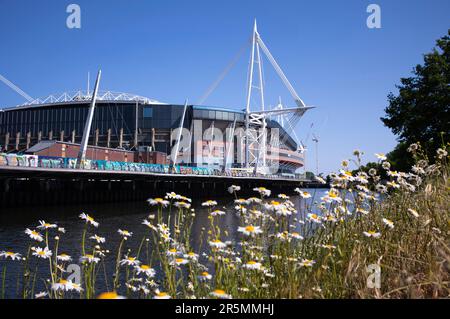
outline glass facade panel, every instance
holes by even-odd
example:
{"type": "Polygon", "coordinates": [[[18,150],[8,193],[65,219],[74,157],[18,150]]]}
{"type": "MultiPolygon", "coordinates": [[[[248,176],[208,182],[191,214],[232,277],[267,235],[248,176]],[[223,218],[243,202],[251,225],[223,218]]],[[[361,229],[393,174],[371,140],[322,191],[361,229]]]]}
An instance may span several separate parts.
{"type": "Polygon", "coordinates": [[[144,107],[143,110],[143,117],[146,118],[151,118],[153,115],[153,109],[150,107],[144,107]]]}

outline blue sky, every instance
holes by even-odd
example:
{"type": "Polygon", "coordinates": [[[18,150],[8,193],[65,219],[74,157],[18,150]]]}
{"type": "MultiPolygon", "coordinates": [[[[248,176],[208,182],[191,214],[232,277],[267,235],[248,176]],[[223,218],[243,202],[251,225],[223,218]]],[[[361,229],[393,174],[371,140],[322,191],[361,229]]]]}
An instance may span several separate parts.
{"type": "MultiPolygon", "coordinates": [[[[62,1],[42,0],[38,1],[0,0],[0,73],[16,84],[33,97],[42,97],[50,94],[85,89],[87,72],[95,73],[100,66],[103,72],[101,89],[134,93],[172,103],[182,103],[186,97],[195,104],[250,37],[254,17],[258,22],[259,33],[304,101],[317,107],[302,118],[297,129],[299,137],[305,141],[310,125],[314,123],[312,132],[319,136],[319,159],[320,171],[328,172],[334,169],[357,148],[366,151],[366,160],[374,160],[374,152],[389,152],[396,145],[395,138],[379,119],[387,103],[386,95],[399,83],[400,77],[409,76],[414,65],[422,62],[422,55],[433,48],[436,39],[446,34],[449,27],[450,2],[446,0],[420,1],[367,1],[359,0],[337,1],[265,1],[261,0],[183,1],[168,0],[62,1]],[[66,8],[71,2],[81,6],[81,29],[67,29],[66,24],[66,8]],[[367,29],[367,5],[375,3],[381,6],[381,29],[367,29]]],[[[247,50],[205,104],[240,109],[245,106],[245,86],[250,52],[247,50]]],[[[280,95],[286,105],[294,105],[293,99],[265,60],[266,104],[275,105],[280,95]]],[[[4,107],[24,103],[23,98],[0,82],[0,106],[4,107]]],[[[310,138],[307,143],[310,150],[307,163],[311,170],[315,168],[314,146],[310,138]]]]}

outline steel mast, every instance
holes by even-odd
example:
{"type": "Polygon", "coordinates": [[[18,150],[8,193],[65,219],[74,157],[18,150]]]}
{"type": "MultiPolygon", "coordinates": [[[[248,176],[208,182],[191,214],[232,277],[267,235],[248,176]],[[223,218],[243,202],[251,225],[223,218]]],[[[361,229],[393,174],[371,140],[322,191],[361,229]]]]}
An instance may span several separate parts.
{"type": "Polygon", "coordinates": [[[91,101],[91,103],[85,125],[82,139],[77,159],[76,168],[83,168],[82,165],[85,159],[88,142],[92,123],[95,107],[97,96],[98,89],[101,76],[101,69],[98,72],[94,90],[91,101]]]}

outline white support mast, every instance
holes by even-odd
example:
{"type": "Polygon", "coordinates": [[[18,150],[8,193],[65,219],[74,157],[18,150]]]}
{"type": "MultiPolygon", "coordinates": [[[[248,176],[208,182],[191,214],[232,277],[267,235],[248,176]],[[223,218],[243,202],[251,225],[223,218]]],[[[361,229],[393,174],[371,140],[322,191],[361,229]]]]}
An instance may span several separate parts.
{"type": "Polygon", "coordinates": [[[185,100],[185,102],[182,117],[180,123],[180,125],[176,143],[175,153],[173,158],[173,162],[172,164],[174,168],[175,166],[178,158],[179,146],[182,134],[183,124],[184,126],[184,121],[187,109],[188,101],[188,99],[185,100]]]}
{"type": "Polygon", "coordinates": [[[252,45],[250,62],[250,66],[248,82],[247,90],[246,117],[245,126],[246,124],[245,131],[245,167],[248,168],[250,164],[250,158],[249,160],[250,154],[249,148],[250,140],[249,128],[250,118],[250,108],[251,94],[253,87],[253,74],[256,39],[257,29],[256,19],[255,19],[253,32],[252,37],[252,45]]]}
{"type": "Polygon", "coordinates": [[[253,167],[257,173],[259,167],[265,171],[267,165],[266,161],[267,149],[267,119],[271,116],[278,116],[281,118],[287,114],[293,114],[294,117],[299,118],[308,110],[312,108],[311,106],[306,106],[293,87],[259,35],[257,28],[256,20],[255,19],[252,37],[252,44],[247,91],[245,127],[245,168],[253,167]],[[282,81],[289,91],[293,98],[297,106],[288,108],[280,107],[281,103],[274,110],[266,110],[264,96],[264,83],[260,48],[266,56],[282,81]],[[259,110],[251,111],[250,106],[253,89],[258,89],[260,97],[260,105],[259,110]],[[253,86],[255,62],[258,64],[258,68],[259,86],[253,86]]]}
{"type": "Polygon", "coordinates": [[[77,159],[76,168],[82,168],[82,164],[85,160],[87,147],[91,128],[94,113],[97,95],[100,80],[101,76],[101,70],[99,70],[95,84],[95,86],[91,101],[91,103],[86,121],[82,139],[77,159]]]}

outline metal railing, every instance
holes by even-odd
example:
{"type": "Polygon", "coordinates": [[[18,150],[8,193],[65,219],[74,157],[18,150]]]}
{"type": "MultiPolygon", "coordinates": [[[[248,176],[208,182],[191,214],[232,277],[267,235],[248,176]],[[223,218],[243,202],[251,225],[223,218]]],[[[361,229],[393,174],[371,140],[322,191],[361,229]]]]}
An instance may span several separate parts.
{"type": "MultiPolygon", "coordinates": [[[[223,171],[214,168],[194,167],[189,167],[180,165],[154,164],[127,162],[123,162],[100,160],[84,160],[81,166],[83,170],[109,171],[120,172],[135,172],[146,173],[169,174],[192,175],[212,176],[235,177],[253,177],[271,179],[282,179],[297,180],[302,179],[302,174],[291,174],[285,175],[277,174],[271,175],[238,171],[223,171]]],[[[53,169],[76,169],[77,158],[52,157],[46,156],[10,154],[0,153],[0,166],[6,166],[53,169]]]]}

